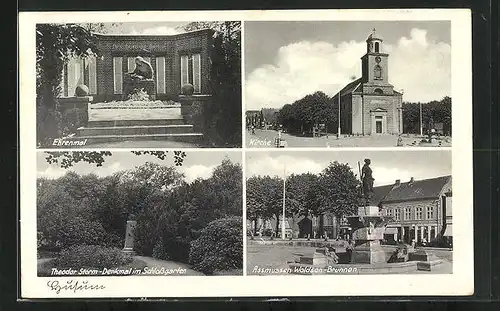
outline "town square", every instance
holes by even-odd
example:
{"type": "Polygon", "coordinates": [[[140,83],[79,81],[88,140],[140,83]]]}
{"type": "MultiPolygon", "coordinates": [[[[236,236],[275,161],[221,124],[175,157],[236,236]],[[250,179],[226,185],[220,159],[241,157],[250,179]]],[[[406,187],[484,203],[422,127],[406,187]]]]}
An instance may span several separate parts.
{"type": "Polygon", "coordinates": [[[403,155],[383,151],[371,152],[346,151],[341,153],[327,151],[311,154],[296,151],[264,154],[257,152],[247,152],[247,184],[246,188],[247,228],[247,273],[260,275],[273,274],[318,274],[339,273],[343,274],[442,273],[452,273],[453,252],[452,209],[452,179],[450,174],[451,154],[447,151],[434,151],[434,162],[420,158],[419,152],[407,152],[403,155]]]}

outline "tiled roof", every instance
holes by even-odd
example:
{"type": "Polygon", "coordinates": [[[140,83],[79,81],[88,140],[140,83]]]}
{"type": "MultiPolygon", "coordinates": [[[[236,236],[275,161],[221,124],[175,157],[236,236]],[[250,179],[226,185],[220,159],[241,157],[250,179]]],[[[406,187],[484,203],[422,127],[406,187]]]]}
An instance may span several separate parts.
{"type": "Polygon", "coordinates": [[[372,198],[372,205],[377,206],[378,206],[387,195],[391,189],[392,189],[393,185],[385,185],[383,186],[375,187],[373,188],[374,192],[374,194],[372,198]]]}
{"type": "MultiPolygon", "coordinates": [[[[359,78],[355,80],[346,85],[340,92],[342,95],[343,96],[347,94],[352,93],[361,83],[362,78],[359,78]]],[[[334,95],[334,98],[338,98],[339,93],[338,93],[334,95]]]]}
{"type": "Polygon", "coordinates": [[[378,202],[387,203],[391,202],[438,198],[439,195],[445,185],[452,176],[444,176],[435,178],[420,180],[416,180],[411,183],[409,182],[401,183],[397,188],[392,185],[388,185],[374,188],[374,192],[383,195],[384,191],[386,193],[385,197],[378,202]],[[391,187],[394,187],[391,191],[391,187]]]}

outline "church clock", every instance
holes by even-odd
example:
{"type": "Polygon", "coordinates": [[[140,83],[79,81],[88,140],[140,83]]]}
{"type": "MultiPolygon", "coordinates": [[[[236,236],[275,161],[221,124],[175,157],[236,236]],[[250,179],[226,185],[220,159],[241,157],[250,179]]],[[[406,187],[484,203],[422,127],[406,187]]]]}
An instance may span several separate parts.
{"type": "Polygon", "coordinates": [[[380,56],[377,56],[375,59],[375,60],[377,64],[381,62],[381,60],[380,56]]]}

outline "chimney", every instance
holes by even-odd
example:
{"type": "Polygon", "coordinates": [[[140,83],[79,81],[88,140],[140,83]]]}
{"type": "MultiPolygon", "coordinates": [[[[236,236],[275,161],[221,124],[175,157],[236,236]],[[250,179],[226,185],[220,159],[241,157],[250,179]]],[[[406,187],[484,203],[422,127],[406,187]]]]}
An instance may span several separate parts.
{"type": "Polygon", "coordinates": [[[392,188],[392,190],[398,188],[400,186],[401,182],[401,180],[399,179],[397,179],[394,184],[392,188]]]}

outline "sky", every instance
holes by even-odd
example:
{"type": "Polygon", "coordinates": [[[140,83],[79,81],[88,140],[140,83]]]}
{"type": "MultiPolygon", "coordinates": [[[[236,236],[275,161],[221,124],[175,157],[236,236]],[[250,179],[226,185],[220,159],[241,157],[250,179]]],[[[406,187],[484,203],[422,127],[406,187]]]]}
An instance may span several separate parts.
{"type": "MultiPolygon", "coordinates": [[[[73,171],[81,175],[93,173],[101,177],[108,176],[118,171],[130,169],[141,165],[146,162],[150,162],[174,166],[173,152],[167,153],[167,158],[163,161],[154,156],[148,155],[137,156],[128,151],[113,151],[112,156],[106,157],[102,167],[96,167],[95,164],[90,164],[86,162],[80,162],[67,169],[62,168],[56,164],[48,164],[44,158],[48,155],[43,152],[37,152],[37,177],[43,177],[52,179],[61,177],[69,171],[73,171]]],[[[199,177],[205,179],[210,177],[215,167],[221,164],[222,160],[227,157],[234,163],[242,163],[242,156],[240,151],[212,151],[208,152],[202,151],[185,151],[186,155],[182,166],[177,167],[177,170],[185,175],[186,181],[190,182],[199,177]]]]}
{"type": "Polygon", "coordinates": [[[316,91],[322,91],[331,96],[335,95],[341,87],[350,82],[351,77],[361,78],[361,58],[366,52],[366,40],[372,29],[376,28],[376,34],[383,39],[382,52],[389,53],[389,81],[396,89],[404,92],[403,100],[412,102],[438,100],[445,96],[451,96],[451,25],[449,21],[392,21],[388,22],[374,21],[333,21],[319,22],[314,21],[280,22],[246,22],[244,28],[244,38],[246,105],[247,110],[266,108],[279,108],[316,91]]]}
{"type": "Polygon", "coordinates": [[[357,162],[363,165],[365,158],[370,158],[375,186],[393,184],[398,178],[403,182],[409,181],[413,176],[415,180],[451,175],[451,150],[413,151],[291,151],[257,152],[248,150],[246,154],[246,177],[257,176],[283,176],[285,167],[288,175],[293,173],[298,174],[310,172],[316,174],[320,173],[331,162],[347,163],[359,177],[357,162]]]}
{"type": "Polygon", "coordinates": [[[105,24],[109,34],[136,34],[134,35],[146,34],[155,35],[153,34],[164,35],[173,35],[178,34],[184,32],[177,28],[184,25],[188,24],[190,22],[128,22],[126,23],[117,23],[116,25],[112,25],[109,23],[103,23],[105,24]]]}

